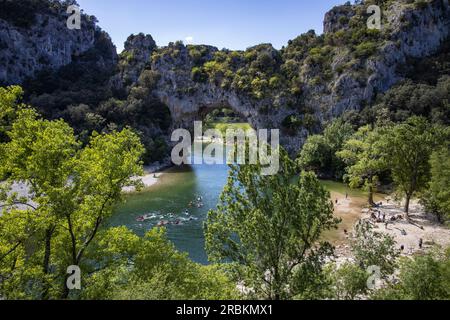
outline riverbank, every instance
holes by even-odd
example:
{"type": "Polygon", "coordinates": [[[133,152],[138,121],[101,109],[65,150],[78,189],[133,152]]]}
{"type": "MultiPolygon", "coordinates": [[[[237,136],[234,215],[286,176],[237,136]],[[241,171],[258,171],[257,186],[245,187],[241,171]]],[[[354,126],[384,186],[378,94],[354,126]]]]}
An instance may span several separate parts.
{"type": "Polygon", "coordinates": [[[437,246],[445,248],[450,246],[450,229],[438,222],[434,216],[427,214],[423,206],[416,200],[411,203],[409,216],[410,220],[405,219],[405,214],[403,210],[403,206],[399,203],[386,202],[376,209],[381,217],[385,216],[385,222],[379,219],[374,219],[370,210],[363,211],[363,219],[369,220],[374,226],[375,230],[392,236],[396,242],[399,249],[403,248],[402,255],[412,255],[418,253],[423,253],[432,249],[437,246]]]}
{"type": "MultiPolygon", "coordinates": [[[[362,217],[362,211],[367,205],[367,195],[364,191],[349,188],[344,184],[328,180],[321,180],[322,185],[330,191],[330,196],[334,206],[334,216],[341,219],[341,222],[336,230],[329,230],[324,233],[324,240],[328,241],[336,246],[348,246],[348,234],[353,230],[354,226],[362,217]]],[[[382,194],[375,194],[374,197],[376,201],[381,201],[386,196],[382,194]]]]}
{"type": "MultiPolygon", "coordinates": [[[[142,181],[144,189],[147,189],[157,184],[165,173],[171,168],[173,167],[172,163],[170,159],[165,159],[164,161],[156,163],[152,165],[144,166],[144,175],[140,177],[136,177],[135,179],[139,179],[142,181]]],[[[123,192],[128,194],[136,192],[136,187],[132,186],[122,188],[123,192]]]]}
{"type": "MultiPolygon", "coordinates": [[[[417,254],[426,253],[433,250],[437,247],[446,248],[450,247],[450,229],[444,225],[440,224],[432,215],[426,213],[426,209],[416,200],[412,202],[410,208],[410,222],[406,219],[402,204],[397,202],[394,202],[388,197],[383,200],[383,204],[376,208],[372,209],[366,208],[362,209],[360,216],[356,223],[361,220],[368,221],[373,226],[374,231],[391,236],[394,240],[396,244],[396,248],[400,250],[402,256],[411,256],[417,254]]],[[[352,236],[353,227],[348,234],[346,242],[336,246],[336,255],[342,259],[352,259],[352,254],[350,248],[350,240],[352,236]]]]}

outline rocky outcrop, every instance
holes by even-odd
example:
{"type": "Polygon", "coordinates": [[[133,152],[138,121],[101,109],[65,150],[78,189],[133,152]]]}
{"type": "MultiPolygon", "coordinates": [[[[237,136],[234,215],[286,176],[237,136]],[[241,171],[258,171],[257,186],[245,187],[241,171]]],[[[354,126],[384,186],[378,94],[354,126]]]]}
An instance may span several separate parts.
{"type": "Polygon", "coordinates": [[[70,30],[66,24],[69,16],[66,12],[67,8],[62,4],[55,4],[53,1],[53,5],[35,13],[29,19],[27,26],[17,25],[11,20],[0,19],[0,83],[7,84],[20,84],[28,77],[33,77],[38,72],[45,69],[54,70],[69,64],[76,58],[101,45],[103,50],[107,53],[99,56],[98,63],[114,65],[117,61],[117,55],[116,50],[109,37],[97,27],[95,17],[82,15],[80,30],[70,30]]]}
{"type": "MultiPolygon", "coordinates": [[[[211,46],[198,46],[191,53],[192,46],[186,46],[181,43],[172,43],[168,47],[158,48],[152,36],[141,34],[129,37],[117,65],[117,73],[111,79],[110,84],[123,99],[140,100],[157,99],[169,107],[174,127],[191,127],[194,120],[201,120],[205,114],[214,109],[228,107],[247,120],[256,128],[282,128],[289,116],[303,120],[306,114],[322,123],[352,110],[357,111],[372,103],[377,94],[385,92],[402,79],[396,70],[410,59],[418,59],[434,54],[449,37],[450,9],[446,0],[398,1],[383,1],[382,16],[382,28],[376,41],[372,43],[358,43],[358,37],[365,34],[366,4],[348,5],[336,7],[326,14],[324,23],[325,35],[321,37],[311,36],[312,45],[304,50],[292,40],[288,47],[279,52],[269,45],[261,45],[253,52],[239,53],[237,58],[242,60],[235,69],[227,71],[232,73],[252,68],[251,64],[258,63],[264,67],[266,61],[275,62],[275,72],[269,73],[268,79],[249,79],[268,81],[275,74],[285,87],[277,87],[268,94],[258,96],[247,90],[224,84],[223,79],[211,77],[204,81],[195,78],[194,71],[213,61],[216,54],[222,53],[228,58],[234,59],[230,50],[221,51],[211,46]],[[247,59],[246,53],[260,55],[262,61],[247,59]],[[320,64],[312,58],[314,54],[319,55],[320,64]],[[293,54],[286,54],[292,44],[293,54]],[[318,66],[325,60],[326,68],[318,66]]],[[[69,30],[66,26],[67,13],[61,10],[41,13],[36,13],[32,24],[26,27],[16,25],[6,20],[0,20],[0,83],[20,83],[40,70],[48,68],[58,68],[68,64],[84,53],[102,48],[103,55],[94,55],[99,63],[114,63],[116,59],[114,49],[109,39],[95,25],[95,19],[83,15],[82,30],[69,30]]],[[[308,134],[321,128],[319,124],[312,129],[294,125],[288,133],[281,133],[282,144],[293,154],[299,150],[308,134]]]]}
{"type": "MultiPolygon", "coordinates": [[[[305,109],[313,110],[317,118],[322,121],[329,120],[351,110],[358,111],[371,103],[377,94],[385,92],[401,79],[397,72],[398,67],[406,63],[408,59],[425,57],[436,52],[449,37],[450,10],[442,0],[431,0],[427,5],[419,7],[410,1],[392,1],[383,12],[383,34],[385,38],[377,43],[377,53],[365,59],[356,59],[352,53],[353,48],[348,46],[338,46],[332,49],[331,60],[332,77],[318,84],[311,80],[320,75],[307,58],[302,61],[299,78],[304,84],[302,88],[302,104],[305,109]],[[347,66],[342,70],[338,71],[343,65],[347,66]]],[[[192,71],[196,64],[189,52],[189,48],[178,42],[167,50],[170,54],[164,54],[151,64],[151,69],[160,75],[160,80],[152,93],[167,105],[171,112],[175,127],[192,125],[193,120],[200,120],[205,113],[218,107],[229,107],[245,118],[256,128],[281,128],[283,120],[288,116],[299,112],[286,105],[288,100],[276,95],[262,99],[256,99],[245,93],[226,88],[212,80],[202,83],[193,80],[192,71]]],[[[325,17],[325,36],[338,32],[348,32],[348,25],[352,18],[366,12],[364,5],[345,5],[332,9],[325,17]]],[[[299,128],[293,135],[282,134],[282,144],[293,153],[301,147],[308,133],[304,128],[299,128]]],[[[204,55],[207,62],[217,52],[218,48],[208,47],[208,53],[204,55]]],[[[362,16],[358,19],[367,19],[362,16]]]]}
{"type": "MultiPolygon", "coordinates": [[[[224,88],[211,82],[201,83],[194,81],[192,75],[192,70],[195,66],[194,60],[190,57],[188,48],[180,43],[171,45],[177,54],[175,58],[169,54],[152,63],[152,69],[160,75],[160,79],[153,94],[169,107],[175,127],[192,128],[194,121],[201,121],[210,112],[215,109],[229,108],[246,120],[256,129],[276,129],[281,127],[281,123],[292,111],[284,108],[280,108],[262,112],[265,106],[274,105],[271,98],[256,100],[247,94],[224,88]]],[[[282,144],[287,147],[292,145],[291,137],[282,135],[282,144]]],[[[205,55],[207,61],[218,49],[214,47],[207,47],[208,51],[205,55]]]]}
{"type": "Polygon", "coordinates": [[[346,28],[350,20],[355,14],[354,8],[351,4],[344,5],[335,7],[331,10],[326,13],[324,21],[324,32],[325,34],[329,33],[333,33],[342,30],[346,28]]]}
{"type": "MultiPolygon", "coordinates": [[[[333,57],[333,71],[340,65],[353,63],[353,67],[338,75],[335,71],[335,77],[320,89],[310,86],[306,88],[306,100],[309,105],[321,106],[321,109],[327,111],[322,116],[326,118],[338,116],[348,110],[360,110],[363,105],[370,105],[376,94],[385,92],[400,80],[401,76],[397,72],[399,67],[407,63],[408,59],[420,59],[435,53],[450,38],[450,8],[447,1],[437,0],[432,0],[420,7],[412,1],[392,1],[388,7],[383,11],[382,30],[387,39],[379,44],[378,53],[364,61],[360,60],[351,60],[349,52],[344,49],[333,57]]],[[[332,33],[340,30],[345,31],[348,27],[348,23],[358,9],[358,6],[345,6],[337,7],[327,13],[324,24],[326,33],[332,33]]]]}
{"type": "Polygon", "coordinates": [[[148,66],[150,66],[152,53],[157,49],[156,43],[151,35],[145,35],[141,33],[137,35],[130,35],[126,41],[124,46],[124,50],[121,55],[121,63],[119,63],[119,73],[115,79],[115,83],[120,87],[124,86],[127,87],[137,82],[142,71],[148,66]]]}

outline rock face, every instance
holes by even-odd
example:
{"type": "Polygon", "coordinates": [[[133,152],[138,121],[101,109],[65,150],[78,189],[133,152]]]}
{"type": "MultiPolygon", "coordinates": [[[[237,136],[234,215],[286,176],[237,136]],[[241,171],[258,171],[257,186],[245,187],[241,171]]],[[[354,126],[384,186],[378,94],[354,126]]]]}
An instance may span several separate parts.
{"type": "Polygon", "coordinates": [[[353,6],[349,4],[346,5],[338,6],[326,13],[324,21],[324,34],[333,33],[345,29],[350,19],[355,15],[355,11],[353,6]]]}
{"type": "MultiPolygon", "coordinates": [[[[331,78],[318,84],[311,81],[318,73],[306,58],[302,63],[299,78],[304,84],[302,91],[302,102],[305,108],[314,110],[315,116],[321,121],[332,119],[350,110],[358,111],[371,103],[378,93],[384,93],[401,79],[397,72],[398,67],[405,64],[410,58],[423,58],[436,52],[449,37],[450,9],[444,0],[431,0],[425,7],[418,7],[410,1],[392,1],[383,11],[383,33],[389,36],[378,44],[378,53],[366,59],[355,59],[351,53],[351,48],[343,46],[334,48],[331,63],[332,74],[331,78]],[[337,70],[343,65],[348,66],[342,71],[337,70]]],[[[191,72],[195,66],[187,47],[179,43],[170,45],[169,52],[176,52],[176,56],[166,55],[151,63],[151,69],[160,75],[160,80],[152,93],[167,105],[171,112],[175,127],[189,127],[194,120],[200,120],[206,112],[216,108],[229,107],[244,117],[256,128],[281,128],[284,119],[295,112],[287,105],[286,100],[275,95],[270,98],[255,99],[246,94],[223,88],[220,84],[212,82],[200,83],[193,81],[191,72]],[[262,111],[266,105],[279,107],[262,111]]],[[[333,9],[324,17],[325,37],[333,33],[348,31],[349,20],[361,13],[362,5],[344,5],[333,9]]],[[[293,135],[282,134],[282,144],[292,153],[298,152],[309,132],[301,128],[293,135]]],[[[207,60],[217,52],[218,48],[208,47],[207,60]]],[[[132,47],[139,46],[134,42],[132,47]]]]}
{"type": "Polygon", "coordinates": [[[123,83],[128,84],[132,84],[137,82],[140,75],[147,65],[151,64],[151,55],[157,48],[156,42],[154,40],[151,35],[145,35],[141,33],[137,35],[130,35],[125,43],[124,48],[125,50],[122,59],[126,59],[128,63],[120,70],[120,76],[119,78],[124,80],[123,83]]]}
{"type": "MultiPolygon", "coordinates": [[[[354,37],[361,31],[365,34],[366,8],[364,4],[338,6],[326,14],[324,23],[325,35],[314,39],[321,47],[308,47],[304,52],[294,46],[292,57],[286,53],[291,45],[279,52],[269,45],[261,45],[258,53],[272,61],[276,61],[279,76],[286,82],[285,87],[273,89],[269,95],[256,96],[223,83],[221,79],[210,78],[206,81],[197,81],[193,75],[195,69],[209,62],[214,63],[215,55],[221,53],[232,56],[230,51],[221,51],[211,46],[198,46],[202,54],[200,61],[190,53],[191,46],[175,43],[159,49],[151,36],[142,34],[129,37],[117,65],[117,74],[111,78],[110,86],[125,95],[159,100],[169,107],[174,128],[181,127],[190,128],[195,120],[200,120],[212,109],[229,107],[246,119],[256,128],[283,128],[285,120],[293,116],[302,119],[308,109],[308,116],[313,117],[321,123],[341,115],[347,111],[358,111],[373,102],[377,94],[385,92],[402,79],[396,70],[410,59],[419,59],[437,52],[442,44],[450,39],[450,9],[447,0],[428,0],[422,1],[400,0],[383,2],[381,35],[373,46],[376,53],[364,54],[366,43],[355,43],[354,37]],[[321,51],[326,51],[327,69],[320,68],[313,58],[313,51],[321,57],[321,51]],[[348,37],[347,42],[335,44],[326,39],[338,39],[348,37]],[[354,30],[355,21],[361,25],[360,30],[354,30]],[[293,84],[298,88],[301,93],[292,91],[293,84]],[[359,50],[364,53],[360,56],[354,53],[359,50]]],[[[70,63],[78,56],[100,47],[110,54],[98,56],[98,63],[116,63],[116,54],[109,38],[96,27],[94,19],[84,15],[81,30],[69,30],[66,26],[67,15],[60,1],[58,8],[36,13],[32,24],[26,27],[16,25],[10,21],[0,18],[0,81],[7,84],[20,83],[27,77],[47,68],[55,69],[70,63]]],[[[320,125],[313,130],[301,126],[281,135],[281,143],[293,154],[299,151],[309,133],[319,130],[320,125]]],[[[262,79],[249,79],[258,82],[262,79]]],[[[238,55],[245,56],[241,51],[238,55]]]]}
{"type": "MultiPolygon", "coordinates": [[[[171,45],[178,54],[176,58],[170,56],[166,56],[153,62],[151,68],[161,76],[157,86],[153,92],[153,94],[169,107],[171,113],[175,128],[181,127],[188,129],[193,128],[193,121],[201,121],[210,112],[215,109],[225,108],[229,108],[246,120],[256,129],[279,129],[281,122],[291,113],[287,109],[281,108],[267,112],[261,112],[264,106],[274,104],[271,99],[254,100],[248,95],[224,88],[209,82],[205,83],[199,83],[193,80],[191,71],[195,65],[193,60],[190,56],[187,47],[180,43],[171,45]]],[[[286,146],[292,145],[291,137],[282,135],[281,139],[281,143],[286,146]]],[[[207,47],[206,60],[219,50],[214,47],[207,47]]]]}
{"type": "MultiPolygon", "coordinates": [[[[336,117],[349,110],[360,110],[362,105],[370,103],[376,94],[385,92],[401,79],[397,72],[397,68],[407,63],[408,59],[418,59],[426,57],[436,52],[450,38],[450,8],[445,0],[431,0],[424,8],[418,8],[409,1],[392,1],[387,10],[383,10],[382,30],[389,33],[389,38],[382,43],[378,53],[364,62],[358,61],[353,68],[336,77],[322,88],[309,87],[306,91],[308,104],[324,107],[328,106],[328,114],[324,114],[325,117],[336,117]]],[[[347,5],[335,8],[326,14],[324,25],[326,34],[346,29],[346,24],[355,14],[355,7],[347,5]]],[[[335,54],[333,63],[334,69],[343,63],[352,63],[350,59],[345,56],[349,53],[344,50],[341,54],[335,54]]]]}
{"type": "Polygon", "coordinates": [[[117,58],[115,48],[108,36],[95,25],[95,18],[86,15],[82,15],[80,30],[70,30],[66,24],[69,14],[66,13],[67,7],[62,4],[55,4],[52,8],[46,6],[44,10],[34,13],[31,24],[24,26],[15,24],[12,18],[7,20],[0,18],[0,83],[7,84],[20,84],[28,77],[32,77],[38,72],[45,69],[56,69],[69,64],[77,57],[96,47],[101,42],[107,45],[109,53],[106,58],[97,62],[107,64],[116,64],[117,58]]]}

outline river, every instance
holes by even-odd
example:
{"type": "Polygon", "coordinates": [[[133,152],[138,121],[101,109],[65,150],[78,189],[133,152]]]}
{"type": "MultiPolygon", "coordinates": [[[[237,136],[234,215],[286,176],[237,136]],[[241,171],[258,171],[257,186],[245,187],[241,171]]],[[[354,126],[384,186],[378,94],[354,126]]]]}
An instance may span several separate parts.
{"type": "MultiPolygon", "coordinates": [[[[164,220],[175,222],[179,221],[178,225],[173,224],[166,226],[168,237],[180,251],[187,252],[192,260],[204,264],[208,262],[204,247],[203,224],[209,210],[215,208],[227,179],[229,167],[225,165],[191,165],[193,166],[174,167],[161,176],[157,184],[140,193],[126,195],[126,202],[118,207],[110,222],[111,226],[120,226],[125,225],[142,237],[146,232],[157,225],[159,221],[164,220]],[[197,197],[202,197],[203,206],[200,208],[188,206],[191,201],[197,202],[197,197]],[[140,222],[135,219],[146,214],[157,216],[147,221],[140,222]]],[[[342,184],[324,181],[324,186],[331,192],[332,200],[340,198],[340,202],[336,209],[336,215],[344,219],[339,230],[326,233],[330,241],[342,241],[344,236],[343,229],[349,229],[359,216],[361,207],[365,204],[366,196],[362,192],[348,189],[342,184]],[[349,200],[345,201],[345,193],[349,194],[349,200]]]]}

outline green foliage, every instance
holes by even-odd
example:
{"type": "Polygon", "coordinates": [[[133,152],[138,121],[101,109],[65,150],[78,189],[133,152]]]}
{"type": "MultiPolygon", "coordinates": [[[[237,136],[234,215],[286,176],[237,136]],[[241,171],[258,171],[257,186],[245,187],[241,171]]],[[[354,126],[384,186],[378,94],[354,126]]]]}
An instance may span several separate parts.
{"type": "Polygon", "coordinates": [[[323,169],[327,170],[330,166],[331,162],[331,155],[332,153],[330,147],[327,143],[326,138],[322,135],[310,135],[303,146],[298,159],[299,166],[303,168],[317,172],[323,169]]]}
{"type": "Polygon", "coordinates": [[[366,221],[360,221],[355,228],[355,235],[351,245],[353,254],[357,263],[363,270],[367,272],[368,268],[372,266],[376,266],[380,268],[382,277],[386,278],[387,276],[391,275],[395,272],[397,265],[397,260],[400,254],[399,250],[395,249],[396,241],[390,236],[373,230],[373,227],[366,221]]]}
{"type": "Polygon", "coordinates": [[[323,135],[315,135],[309,136],[300,152],[297,162],[303,169],[312,170],[323,176],[330,176],[336,178],[342,178],[344,173],[345,165],[337,156],[336,153],[341,150],[343,145],[350,137],[353,133],[353,129],[351,125],[345,122],[341,119],[338,119],[329,124],[325,129],[323,135]]]}
{"type": "Polygon", "coordinates": [[[329,243],[318,244],[323,231],[336,227],[339,221],[333,217],[333,209],[328,193],[313,174],[302,172],[298,178],[295,163],[291,161],[285,153],[281,151],[280,172],[275,176],[261,176],[261,165],[232,166],[230,176],[217,209],[210,211],[205,225],[206,247],[210,260],[218,262],[232,261],[231,267],[245,287],[250,289],[250,295],[255,298],[286,299],[305,295],[310,287],[316,285],[316,275],[320,273],[325,257],[331,253],[329,243]]]}
{"type": "Polygon", "coordinates": [[[369,204],[374,206],[373,194],[378,182],[378,177],[386,168],[386,145],[382,133],[384,128],[377,128],[373,129],[369,126],[365,126],[360,128],[350,139],[346,141],[341,151],[337,152],[337,156],[343,160],[347,165],[347,173],[344,178],[349,182],[350,187],[355,188],[363,186],[369,193],[369,204]]]}
{"type": "Polygon", "coordinates": [[[6,142],[8,138],[7,133],[11,128],[11,124],[15,121],[17,117],[17,113],[23,108],[23,105],[19,103],[21,101],[23,94],[23,89],[17,86],[11,86],[6,88],[0,87],[0,142],[6,142]]]}
{"type": "Polygon", "coordinates": [[[355,47],[355,51],[354,53],[356,57],[361,58],[365,58],[369,57],[375,53],[377,49],[377,45],[376,43],[368,42],[364,42],[360,44],[359,44],[355,47]]]}
{"type": "Polygon", "coordinates": [[[294,114],[288,116],[282,121],[282,125],[284,129],[288,134],[293,135],[303,126],[303,122],[301,118],[298,116],[294,114]]]}
{"type": "Polygon", "coordinates": [[[65,286],[66,268],[70,265],[79,265],[83,269],[88,262],[85,255],[105,221],[111,215],[116,204],[121,199],[122,187],[130,185],[140,186],[132,177],[143,173],[139,160],[143,151],[138,137],[129,130],[93,136],[88,146],[82,149],[72,130],[63,120],[55,121],[41,120],[32,109],[22,109],[8,134],[10,141],[2,145],[5,154],[2,158],[0,171],[9,179],[2,186],[1,198],[3,211],[0,217],[1,238],[0,243],[0,276],[2,280],[0,286],[1,295],[9,299],[20,298],[66,298],[65,286]],[[11,185],[18,181],[24,181],[30,189],[28,195],[20,196],[15,192],[10,192],[11,185]]]}
{"type": "MultiPolygon", "coordinates": [[[[138,132],[146,148],[145,161],[160,161],[167,156],[167,152],[161,153],[162,148],[161,138],[167,131],[172,121],[169,109],[160,100],[153,97],[152,92],[155,88],[160,78],[160,74],[146,67],[144,62],[136,61],[134,51],[124,51],[120,61],[129,64],[142,64],[142,73],[134,75],[132,83],[125,83],[126,89],[122,90],[112,90],[110,79],[116,71],[114,52],[111,42],[103,32],[95,31],[95,47],[74,58],[72,63],[54,71],[45,70],[39,73],[36,78],[28,81],[24,85],[26,96],[26,101],[35,107],[46,119],[63,119],[71,125],[84,144],[88,142],[90,136],[94,131],[107,133],[114,129],[121,130],[129,126],[138,132]],[[102,64],[97,62],[103,60],[102,64]]],[[[126,79],[128,70],[121,68],[121,72],[126,79]]]]}
{"type": "Polygon", "coordinates": [[[367,293],[368,289],[367,282],[369,274],[359,266],[349,262],[347,262],[338,267],[334,264],[327,265],[325,271],[329,284],[328,294],[331,299],[340,300],[354,300],[358,297],[367,293]]]}
{"type": "Polygon", "coordinates": [[[138,84],[143,87],[148,89],[151,90],[155,89],[160,78],[160,74],[152,70],[144,70],[141,74],[138,80],[138,84]]]}
{"type": "Polygon", "coordinates": [[[430,157],[439,139],[434,128],[425,118],[417,117],[412,117],[406,122],[395,126],[386,136],[388,148],[388,154],[389,164],[394,182],[399,193],[406,198],[405,213],[409,214],[409,206],[411,198],[418,192],[422,191],[426,187],[430,177],[430,157]]]}
{"type": "Polygon", "coordinates": [[[209,55],[205,52],[201,55],[201,59],[198,58],[199,54],[199,49],[195,46],[189,46],[189,55],[194,61],[194,66],[191,72],[191,76],[193,80],[200,83],[209,81],[226,89],[233,89],[240,92],[248,94],[253,98],[258,99],[262,99],[268,96],[271,90],[279,88],[284,84],[285,78],[279,71],[281,60],[279,53],[270,45],[264,44],[247,49],[245,52],[224,50],[215,52],[209,55]]]}
{"type": "Polygon", "coordinates": [[[369,284],[371,268],[379,268],[381,279],[390,284],[391,278],[395,271],[397,270],[400,251],[395,248],[396,243],[393,238],[380,232],[375,231],[370,223],[366,221],[360,221],[355,228],[355,235],[351,242],[351,247],[355,262],[348,261],[338,266],[334,263],[328,264],[325,270],[325,274],[328,284],[325,297],[340,300],[349,300],[362,299],[366,297],[370,294],[378,294],[379,291],[375,291],[369,288],[369,284]]]}
{"type": "Polygon", "coordinates": [[[448,102],[450,98],[450,77],[446,76],[439,77],[441,78],[436,78],[435,83],[416,83],[410,80],[395,86],[386,93],[381,100],[381,103],[387,107],[390,111],[392,119],[396,121],[405,121],[410,117],[414,115],[426,117],[433,122],[447,124],[450,118],[449,112],[448,102]]]}
{"type": "Polygon", "coordinates": [[[167,240],[165,229],[152,229],[142,239],[123,227],[108,229],[103,235],[95,248],[97,257],[101,257],[104,264],[108,267],[90,277],[86,281],[86,289],[80,298],[92,300],[103,300],[107,299],[120,300],[212,300],[235,299],[239,297],[236,286],[229,278],[225,269],[218,265],[204,266],[194,263],[188,259],[187,255],[177,252],[173,245],[167,240]]]}
{"type": "Polygon", "coordinates": [[[450,186],[450,151],[448,147],[443,147],[442,149],[433,153],[430,160],[431,168],[431,179],[426,190],[422,196],[422,200],[424,203],[427,210],[437,216],[440,222],[447,222],[450,218],[450,190],[448,186],[450,186]]]}
{"type": "Polygon", "coordinates": [[[196,82],[205,83],[208,79],[208,75],[203,68],[198,67],[194,67],[192,70],[191,74],[192,80],[196,82]]]}
{"type": "Polygon", "coordinates": [[[437,253],[429,253],[425,255],[419,255],[412,258],[405,258],[401,265],[398,284],[390,284],[388,287],[377,292],[372,297],[373,299],[386,300],[450,300],[450,253],[437,253]]]}
{"type": "Polygon", "coordinates": [[[226,268],[218,265],[202,266],[191,261],[186,254],[179,253],[167,239],[164,229],[153,229],[142,239],[124,227],[108,228],[106,224],[118,202],[122,201],[122,191],[125,186],[134,186],[139,190],[141,182],[133,177],[143,175],[141,159],[144,150],[138,136],[129,129],[103,134],[95,133],[85,147],[76,139],[72,128],[62,120],[54,121],[42,120],[33,109],[15,107],[16,99],[21,93],[18,87],[1,91],[0,103],[5,111],[16,110],[14,122],[5,126],[9,128],[7,142],[0,144],[2,152],[0,172],[7,180],[0,185],[0,297],[7,299],[234,299],[240,298],[236,285],[230,278],[226,268]],[[69,292],[66,287],[67,267],[73,265],[80,266],[82,279],[82,290],[69,292]],[[20,194],[13,189],[18,181],[23,182],[29,192],[20,194]]]}
{"type": "Polygon", "coordinates": [[[0,6],[2,9],[0,12],[0,18],[7,21],[11,23],[17,27],[24,28],[30,28],[35,22],[35,17],[37,13],[58,14],[61,12],[66,11],[67,7],[68,6],[64,7],[62,3],[58,1],[42,0],[24,0],[20,1],[8,0],[0,0],[0,6]]]}

